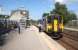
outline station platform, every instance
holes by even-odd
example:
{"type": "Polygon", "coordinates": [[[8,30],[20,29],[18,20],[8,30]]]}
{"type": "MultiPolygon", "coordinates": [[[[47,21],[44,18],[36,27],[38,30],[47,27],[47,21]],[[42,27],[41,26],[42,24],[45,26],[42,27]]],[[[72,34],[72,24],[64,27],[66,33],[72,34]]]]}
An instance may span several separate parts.
{"type": "Polygon", "coordinates": [[[8,41],[3,47],[2,46],[0,50],[67,50],[57,42],[56,41],[52,39],[43,32],[38,32],[38,28],[34,26],[29,26],[31,27],[23,30],[22,30],[20,34],[17,32],[19,31],[15,31],[15,30],[11,32],[10,33],[8,36],[8,40],[7,38],[8,41]]]}

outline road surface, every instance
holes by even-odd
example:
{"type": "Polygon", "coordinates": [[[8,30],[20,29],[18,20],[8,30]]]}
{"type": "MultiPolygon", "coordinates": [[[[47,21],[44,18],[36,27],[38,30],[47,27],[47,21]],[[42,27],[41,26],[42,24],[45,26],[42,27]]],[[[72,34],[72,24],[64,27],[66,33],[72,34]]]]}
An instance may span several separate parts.
{"type": "Polygon", "coordinates": [[[25,29],[21,30],[21,34],[17,34],[19,33],[16,31],[11,32],[8,36],[7,38],[7,42],[4,46],[0,48],[0,50],[65,50],[65,48],[64,48],[56,42],[53,40],[50,41],[52,42],[48,41],[51,39],[47,40],[48,39],[44,37],[45,35],[38,32],[38,29],[34,26],[30,26],[30,28],[25,29]],[[40,36],[40,34],[41,34],[41,35],[40,36]]]}

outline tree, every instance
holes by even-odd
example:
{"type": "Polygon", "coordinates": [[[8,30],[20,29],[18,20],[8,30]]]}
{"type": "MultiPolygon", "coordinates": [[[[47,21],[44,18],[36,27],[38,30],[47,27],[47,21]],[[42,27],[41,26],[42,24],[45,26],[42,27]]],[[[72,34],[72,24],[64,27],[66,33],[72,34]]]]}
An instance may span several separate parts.
{"type": "Polygon", "coordinates": [[[61,4],[58,2],[56,3],[55,4],[55,9],[54,9],[49,13],[54,14],[58,14],[62,16],[63,16],[64,20],[64,24],[66,24],[68,21],[77,19],[76,16],[76,14],[74,13],[70,13],[67,8],[65,4],[61,4]]]}
{"type": "Polygon", "coordinates": [[[43,13],[43,17],[48,16],[49,16],[49,13],[43,13]]]}
{"type": "Polygon", "coordinates": [[[5,15],[0,15],[0,18],[3,19],[5,18],[6,19],[10,17],[11,16],[5,15]]]}

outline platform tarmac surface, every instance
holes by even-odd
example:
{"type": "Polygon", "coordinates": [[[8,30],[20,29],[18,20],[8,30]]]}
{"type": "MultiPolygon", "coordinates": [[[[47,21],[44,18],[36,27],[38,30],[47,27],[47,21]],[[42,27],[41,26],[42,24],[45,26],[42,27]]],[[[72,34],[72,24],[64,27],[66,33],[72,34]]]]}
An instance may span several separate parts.
{"type": "MultiPolygon", "coordinates": [[[[0,50],[65,50],[65,48],[64,48],[60,45],[53,41],[54,41],[49,39],[50,41],[47,40],[44,36],[46,35],[40,35],[41,33],[38,32],[38,28],[35,27],[35,26],[30,26],[30,28],[28,28],[21,31],[20,35],[17,31],[14,31],[10,33],[10,35],[9,35],[7,40],[8,40],[7,43],[3,47],[0,47],[0,50]],[[54,44],[52,44],[53,42],[54,44]],[[43,36],[41,37],[41,36],[43,36]],[[50,42],[50,41],[52,41],[50,42]]],[[[48,37],[47,37],[48,38],[48,37]]]]}

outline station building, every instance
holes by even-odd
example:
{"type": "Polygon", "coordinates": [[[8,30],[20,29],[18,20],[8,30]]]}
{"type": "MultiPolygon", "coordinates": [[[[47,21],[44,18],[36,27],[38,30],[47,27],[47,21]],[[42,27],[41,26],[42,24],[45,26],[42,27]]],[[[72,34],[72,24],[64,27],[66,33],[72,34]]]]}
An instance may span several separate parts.
{"type": "Polygon", "coordinates": [[[20,9],[14,10],[13,9],[10,16],[10,20],[17,21],[19,23],[20,27],[27,27],[29,18],[29,11],[28,10],[19,8],[20,9]]]}

